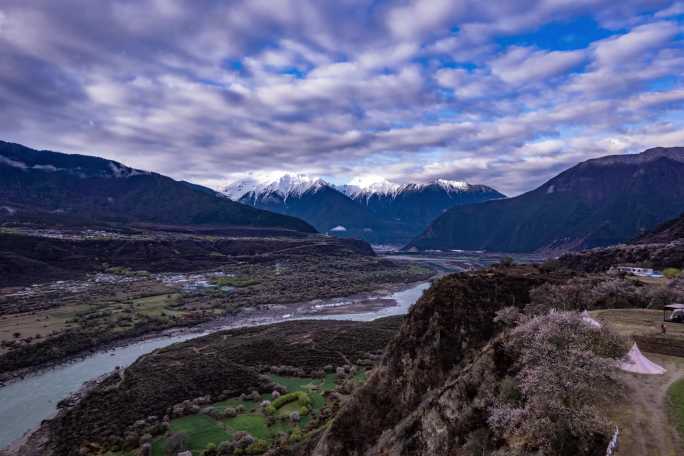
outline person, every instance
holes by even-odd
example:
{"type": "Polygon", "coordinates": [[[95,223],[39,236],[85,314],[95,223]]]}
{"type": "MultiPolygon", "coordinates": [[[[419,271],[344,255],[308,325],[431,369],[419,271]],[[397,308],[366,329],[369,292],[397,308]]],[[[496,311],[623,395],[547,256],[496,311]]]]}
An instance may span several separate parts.
{"type": "Polygon", "coordinates": [[[662,323],[661,326],[661,331],[664,336],[666,333],[666,327],[664,323],[662,323]]]}

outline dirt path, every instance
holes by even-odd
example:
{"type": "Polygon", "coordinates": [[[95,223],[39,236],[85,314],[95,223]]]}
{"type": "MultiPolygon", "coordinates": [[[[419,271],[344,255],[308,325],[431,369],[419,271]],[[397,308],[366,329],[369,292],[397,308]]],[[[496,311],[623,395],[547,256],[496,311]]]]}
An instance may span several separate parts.
{"type": "Polygon", "coordinates": [[[615,454],[621,456],[675,456],[684,454],[684,445],[668,415],[666,394],[669,387],[674,381],[684,377],[684,358],[674,357],[649,353],[643,353],[652,361],[666,368],[667,372],[663,375],[649,375],[620,372],[619,376],[627,388],[624,399],[617,403],[615,409],[611,415],[620,427],[619,449],[615,454]]]}

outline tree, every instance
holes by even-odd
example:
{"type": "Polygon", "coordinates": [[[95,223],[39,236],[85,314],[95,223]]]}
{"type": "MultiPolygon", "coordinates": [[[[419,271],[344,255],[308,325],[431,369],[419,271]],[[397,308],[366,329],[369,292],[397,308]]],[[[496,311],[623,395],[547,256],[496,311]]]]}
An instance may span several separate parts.
{"type": "Polygon", "coordinates": [[[507,439],[512,447],[531,452],[540,451],[544,454],[569,455],[589,454],[596,435],[609,433],[608,421],[596,405],[615,389],[615,384],[608,374],[617,360],[626,353],[626,345],[623,339],[604,328],[596,329],[585,323],[577,312],[552,312],[546,315],[534,317],[513,329],[507,339],[505,350],[515,359],[516,375],[501,382],[498,403],[489,410],[490,414],[488,421],[491,428],[502,437],[507,439]]]}
{"type": "Polygon", "coordinates": [[[168,456],[175,456],[179,453],[186,450],[188,445],[187,440],[187,436],[182,433],[172,433],[167,439],[165,450],[165,454],[168,456]]]}

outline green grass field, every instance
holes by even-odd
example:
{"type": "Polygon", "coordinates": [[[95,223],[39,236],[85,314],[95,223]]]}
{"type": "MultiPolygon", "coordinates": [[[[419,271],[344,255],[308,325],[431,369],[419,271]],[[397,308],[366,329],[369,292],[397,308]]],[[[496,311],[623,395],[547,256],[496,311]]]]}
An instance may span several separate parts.
{"type": "MultiPolygon", "coordinates": [[[[189,447],[194,456],[200,456],[201,452],[212,442],[218,446],[221,442],[231,439],[234,433],[238,431],[247,432],[256,438],[270,443],[282,433],[289,433],[294,429],[295,425],[286,420],[278,420],[273,424],[269,426],[266,417],[261,411],[257,402],[250,400],[241,400],[237,398],[231,398],[211,405],[221,411],[228,407],[236,408],[241,405],[246,410],[233,418],[218,419],[202,414],[173,419],[170,424],[172,432],[182,433],[186,435],[189,447]]],[[[306,392],[311,400],[311,407],[313,411],[320,411],[326,403],[323,393],[335,388],[336,374],[328,374],[322,379],[288,377],[276,375],[270,376],[274,382],[286,386],[289,392],[301,391],[306,392]]],[[[165,456],[166,439],[162,436],[152,442],[152,456],[165,456]]],[[[301,405],[296,401],[283,405],[277,412],[277,416],[289,416],[292,412],[300,410],[301,405]]],[[[298,425],[304,427],[311,420],[311,416],[303,416],[298,425]]],[[[272,394],[263,394],[262,400],[272,400],[272,394]]],[[[359,382],[365,379],[365,374],[355,376],[359,382]]]]}
{"type": "Polygon", "coordinates": [[[673,422],[677,428],[681,436],[684,437],[684,377],[672,384],[668,390],[667,395],[669,412],[673,422]]]}
{"type": "MultiPolygon", "coordinates": [[[[193,452],[193,455],[199,455],[201,451],[211,443],[218,444],[233,437],[233,431],[227,428],[221,423],[208,416],[199,414],[180,418],[172,420],[170,424],[172,432],[178,432],[187,435],[189,449],[193,452]]],[[[165,439],[161,438],[153,442],[152,451],[152,456],[164,456],[165,443],[165,439]]]]}

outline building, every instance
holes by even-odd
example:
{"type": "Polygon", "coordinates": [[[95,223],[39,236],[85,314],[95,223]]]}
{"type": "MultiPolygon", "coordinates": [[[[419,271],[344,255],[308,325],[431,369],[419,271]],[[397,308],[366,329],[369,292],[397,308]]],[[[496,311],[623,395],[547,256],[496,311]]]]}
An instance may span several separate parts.
{"type": "Polygon", "coordinates": [[[662,273],[654,271],[654,269],[650,268],[637,267],[629,266],[618,266],[615,270],[621,273],[632,274],[637,276],[646,277],[662,277],[662,273]]]}
{"type": "Polygon", "coordinates": [[[669,322],[684,323],[684,304],[678,303],[672,303],[672,304],[664,306],[664,315],[663,317],[665,322],[669,322]]]}

